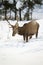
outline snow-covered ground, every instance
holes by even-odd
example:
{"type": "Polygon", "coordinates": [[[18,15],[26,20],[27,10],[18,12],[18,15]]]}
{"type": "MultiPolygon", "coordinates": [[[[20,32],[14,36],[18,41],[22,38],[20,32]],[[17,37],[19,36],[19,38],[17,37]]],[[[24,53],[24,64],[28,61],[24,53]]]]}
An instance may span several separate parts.
{"type": "MultiPolygon", "coordinates": [[[[7,22],[8,21],[0,21],[0,65],[43,65],[43,19],[39,20],[37,20],[37,21],[40,25],[38,37],[36,40],[35,34],[32,38],[33,39],[28,40],[28,42],[27,43],[23,41],[23,37],[17,34],[13,37],[12,36],[12,28],[9,28],[9,26],[7,22]]],[[[17,23],[19,23],[19,26],[21,26],[28,21],[22,21],[17,23]]],[[[13,21],[9,20],[9,21],[11,24],[15,24],[16,22],[17,21],[13,21]]]]}

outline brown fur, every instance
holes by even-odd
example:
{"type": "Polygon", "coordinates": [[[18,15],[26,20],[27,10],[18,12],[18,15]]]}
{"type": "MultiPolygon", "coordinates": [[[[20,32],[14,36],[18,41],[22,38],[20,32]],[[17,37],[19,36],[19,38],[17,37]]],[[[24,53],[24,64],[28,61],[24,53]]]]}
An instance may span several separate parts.
{"type": "Polygon", "coordinates": [[[28,42],[28,36],[31,38],[29,38],[30,40],[35,33],[36,35],[36,39],[38,35],[39,25],[35,20],[32,21],[28,23],[26,23],[21,27],[19,27],[18,22],[13,26],[14,25],[12,25],[8,22],[11,26],[13,31],[12,36],[15,36],[16,33],[20,34],[18,35],[23,35],[24,42],[26,38],[26,42],[28,42]]]}
{"type": "Polygon", "coordinates": [[[35,33],[36,35],[36,39],[38,35],[39,24],[35,21],[30,21],[32,22],[26,23],[21,27],[20,27],[17,25],[18,23],[15,24],[15,28],[14,26],[12,37],[13,36],[17,33],[20,35],[23,35],[24,41],[26,38],[26,42],[28,42],[28,35],[30,38],[30,40],[35,33]]]}

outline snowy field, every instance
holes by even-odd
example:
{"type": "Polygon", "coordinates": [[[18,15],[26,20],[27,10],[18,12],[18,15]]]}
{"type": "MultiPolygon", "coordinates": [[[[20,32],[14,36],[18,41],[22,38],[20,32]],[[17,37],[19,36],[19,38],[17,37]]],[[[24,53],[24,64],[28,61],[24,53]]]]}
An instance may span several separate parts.
{"type": "MultiPolygon", "coordinates": [[[[40,25],[38,37],[36,40],[35,34],[32,38],[33,39],[28,40],[28,42],[27,43],[23,41],[23,37],[17,34],[13,37],[12,36],[12,28],[8,28],[10,27],[7,22],[8,21],[0,21],[0,65],[43,65],[43,19],[39,19],[41,20],[37,20],[37,21],[40,25]]],[[[19,24],[19,26],[21,26],[28,21],[23,22],[25,21],[18,22],[19,24]]],[[[13,21],[9,20],[9,21],[11,24],[15,24],[16,22],[17,21],[13,21]]]]}

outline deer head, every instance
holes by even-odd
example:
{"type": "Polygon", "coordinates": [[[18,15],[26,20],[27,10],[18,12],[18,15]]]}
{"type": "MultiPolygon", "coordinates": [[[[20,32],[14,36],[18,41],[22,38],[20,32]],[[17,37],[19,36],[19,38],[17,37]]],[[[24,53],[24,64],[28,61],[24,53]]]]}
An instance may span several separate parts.
{"type": "Polygon", "coordinates": [[[18,33],[18,22],[16,22],[16,24],[12,27],[13,31],[12,36],[15,36],[16,33],[18,33]]]}
{"type": "Polygon", "coordinates": [[[15,25],[10,24],[10,23],[7,19],[7,21],[11,27],[12,29],[12,36],[16,36],[15,35],[18,31],[18,26],[19,26],[17,21],[15,25]]]}

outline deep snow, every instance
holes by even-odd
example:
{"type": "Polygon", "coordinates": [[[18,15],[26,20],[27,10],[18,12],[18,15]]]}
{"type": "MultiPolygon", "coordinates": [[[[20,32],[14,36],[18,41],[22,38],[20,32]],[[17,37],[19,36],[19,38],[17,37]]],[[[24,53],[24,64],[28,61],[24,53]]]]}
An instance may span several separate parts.
{"type": "MultiPolygon", "coordinates": [[[[12,36],[12,28],[8,28],[10,27],[7,22],[8,21],[0,21],[0,65],[43,65],[43,19],[39,20],[36,21],[40,24],[40,25],[38,37],[36,40],[35,34],[32,38],[33,39],[28,40],[28,42],[27,43],[23,41],[23,37],[17,34],[13,37],[12,36]]],[[[22,24],[29,22],[27,21],[20,21],[18,22],[20,27],[21,26],[24,25],[22,24]]],[[[9,22],[14,25],[16,25],[14,24],[18,21],[13,21],[9,20],[9,22]]]]}

